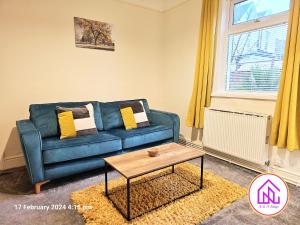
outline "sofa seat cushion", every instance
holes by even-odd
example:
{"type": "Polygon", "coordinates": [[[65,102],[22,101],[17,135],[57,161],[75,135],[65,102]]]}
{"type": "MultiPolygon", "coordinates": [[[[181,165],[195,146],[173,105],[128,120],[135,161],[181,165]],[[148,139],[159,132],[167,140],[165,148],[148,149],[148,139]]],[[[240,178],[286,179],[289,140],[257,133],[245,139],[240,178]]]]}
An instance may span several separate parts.
{"type": "Polygon", "coordinates": [[[108,132],[112,134],[121,138],[122,139],[122,143],[123,149],[134,147],[141,145],[150,143],[167,139],[173,138],[173,132],[172,128],[163,125],[159,125],[151,124],[149,127],[139,128],[131,130],[127,130],[127,131],[123,128],[113,129],[109,131],[108,132]]]}
{"type": "Polygon", "coordinates": [[[122,143],[120,138],[104,131],[97,134],[78,137],[70,139],[66,139],[60,140],[59,137],[54,137],[44,138],[42,142],[43,159],[45,164],[49,164],[53,163],[62,162],[70,160],[88,157],[105,154],[117,151],[122,149],[122,143]]]}

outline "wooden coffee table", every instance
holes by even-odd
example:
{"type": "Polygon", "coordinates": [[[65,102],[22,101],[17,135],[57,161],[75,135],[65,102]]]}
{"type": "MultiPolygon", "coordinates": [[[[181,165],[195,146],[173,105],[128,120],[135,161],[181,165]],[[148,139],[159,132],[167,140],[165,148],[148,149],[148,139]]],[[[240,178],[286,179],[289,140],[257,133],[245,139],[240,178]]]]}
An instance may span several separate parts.
{"type": "MultiPolygon", "coordinates": [[[[151,148],[140,150],[106,158],[104,158],[105,164],[105,195],[112,201],[115,206],[126,219],[129,220],[133,219],[130,213],[130,180],[137,177],[162,169],[169,167],[172,167],[172,173],[176,172],[175,171],[175,165],[197,158],[201,158],[201,165],[199,185],[199,190],[193,191],[185,195],[175,199],[171,201],[173,201],[191,194],[202,189],[203,185],[203,161],[205,152],[196,149],[190,148],[175,143],[171,143],[153,147],[159,150],[159,156],[155,157],[150,157],[147,151],[151,149],[151,148]],[[108,173],[108,165],[112,167],[125,177],[127,181],[127,215],[124,214],[109,197],[108,186],[107,171],[108,173]]],[[[161,206],[154,209],[161,207],[161,206]]]]}

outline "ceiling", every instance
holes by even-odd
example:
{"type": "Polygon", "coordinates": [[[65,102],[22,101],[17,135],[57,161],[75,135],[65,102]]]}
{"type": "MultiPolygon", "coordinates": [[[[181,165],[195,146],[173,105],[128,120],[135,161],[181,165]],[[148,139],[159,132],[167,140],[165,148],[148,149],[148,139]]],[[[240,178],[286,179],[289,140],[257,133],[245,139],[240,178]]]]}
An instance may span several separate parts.
{"type": "Polygon", "coordinates": [[[186,0],[121,0],[121,1],[136,5],[151,9],[159,11],[165,11],[170,9],[182,3],[188,1],[186,0]]]}

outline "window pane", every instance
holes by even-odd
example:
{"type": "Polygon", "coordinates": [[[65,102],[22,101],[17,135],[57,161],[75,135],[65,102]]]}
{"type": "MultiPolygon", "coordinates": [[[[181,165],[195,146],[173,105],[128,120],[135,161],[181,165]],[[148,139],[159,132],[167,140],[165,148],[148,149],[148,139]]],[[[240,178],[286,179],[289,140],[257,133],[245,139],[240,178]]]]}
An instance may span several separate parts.
{"type": "Polygon", "coordinates": [[[230,35],[228,41],[227,77],[226,78],[226,90],[235,90],[253,92],[275,92],[278,88],[285,45],[285,42],[287,30],[287,23],[269,27],[248,32],[244,32],[239,34],[230,35]]]}
{"type": "Polygon", "coordinates": [[[290,0],[247,0],[242,2],[234,4],[233,14],[233,24],[237,24],[240,23],[245,22],[263,17],[272,15],[289,10],[289,8],[290,0]]]}

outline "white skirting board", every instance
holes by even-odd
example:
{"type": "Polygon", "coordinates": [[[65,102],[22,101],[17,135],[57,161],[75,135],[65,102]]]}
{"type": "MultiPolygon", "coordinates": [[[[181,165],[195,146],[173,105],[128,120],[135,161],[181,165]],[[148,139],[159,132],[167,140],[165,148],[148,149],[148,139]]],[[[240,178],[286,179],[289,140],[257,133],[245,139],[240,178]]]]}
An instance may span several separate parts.
{"type": "MultiPolygon", "coordinates": [[[[260,165],[249,162],[237,158],[217,151],[210,149],[205,149],[205,150],[207,154],[212,156],[223,160],[240,166],[260,173],[264,173],[268,171],[275,174],[280,176],[281,177],[287,182],[293,184],[297,186],[300,186],[300,174],[295,173],[284,168],[272,165],[272,161],[270,166],[268,167],[263,167],[260,165]]],[[[203,146],[201,144],[195,143],[192,141],[187,140],[183,137],[181,135],[179,142],[184,145],[195,148],[203,150],[203,146]]]]}
{"type": "Polygon", "coordinates": [[[278,175],[283,178],[289,183],[295,184],[296,186],[300,186],[300,174],[297,174],[293,172],[287,170],[283,168],[276,166],[272,166],[271,164],[270,169],[270,173],[274,173],[274,174],[278,175]]]}
{"type": "Polygon", "coordinates": [[[2,163],[2,169],[5,170],[13,168],[20,167],[25,165],[25,160],[23,155],[22,154],[18,154],[20,155],[11,156],[3,158],[2,163]]]}

